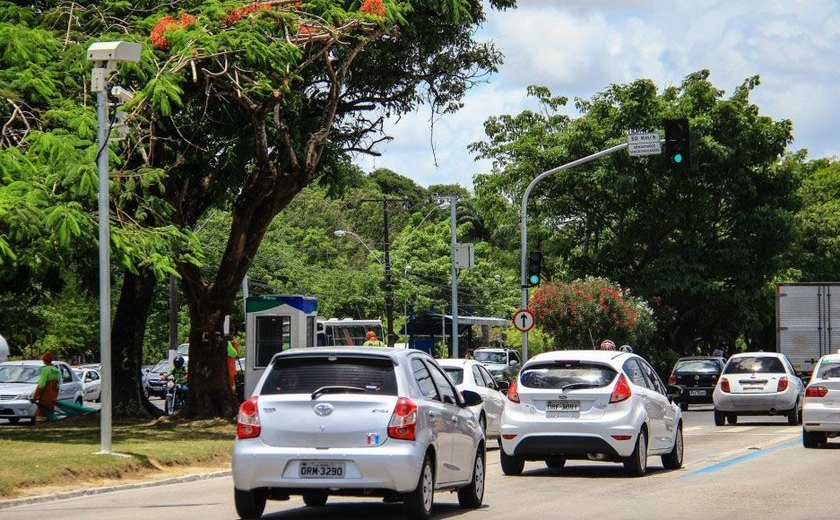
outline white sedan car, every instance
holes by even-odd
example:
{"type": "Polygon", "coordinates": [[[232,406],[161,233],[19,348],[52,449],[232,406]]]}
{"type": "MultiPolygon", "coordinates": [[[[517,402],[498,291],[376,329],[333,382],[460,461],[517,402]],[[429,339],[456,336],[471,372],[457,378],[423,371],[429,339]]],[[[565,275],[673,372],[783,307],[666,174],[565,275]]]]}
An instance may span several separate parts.
{"type": "Polygon", "coordinates": [[[773,352],[750,352],[735,354],[729,358],[713,391],[714,419],[716,426],[722,426],[727,421],[731,424],[735,424],[739,415],[786,415],[790,425],[800,425],[805,388],[803,383],[784,354],[773,352]]]}
{"type": "Polygon", "coordinates": [[[508,387],[505,382],[499,383],[480,362],[474,360],[460,359],[437,359],[438,363],[455,383],[458,390],[470,390],[479,394],[484,399],[482,403],[472,408],[486,434],[487,438],[499,439],[501,417],[505,402],[505,395],[501,392],[508,387]]]}
{"type": "MultiPolygon", "coordinates": [[[[650,364],[637,355],[628,352],[581,350],[577,351],[557,351],[540,354],[527,361],[509,389],[501,426],[502,437],[500,454],[502,471],[509,476],[521,474],[526,460],[543,460],[549,468],[563,468],[567,459],[584,459],[600,461],[622,462],[629,476],[641,476],[646,472],[649,455],[660,455],[664,468],[671,469],[681,468],[683,459],[683,431],[682,412],[650,364]]],[[[676,395],[682,391],[677,387],[666,387],[676,395]]]]}
{"type": "Polygon", "coordinates": [[[100,400],[101,396],[101,377],[99,371],[93,368],[75,367],[73,369],[82,384],[84,400],[95,402],[100,400]]]}
{"type": "Polygon", "coordinates": [[[807,448],[814,448],[827,442],[827,438],[833,438],[840,435],[840,353],[823,356],[818,362],[806,391],[802,413],[803,427],[803,445],[807,448]]]}
{"type": "Polygon", "coordinates": [[[403,502],[409,518],[427,518],[431,515],[435,490],[456,490],[461,507],[478,508],[483,501],[485,468],[485,436],[470,407],[481,403],[481,396],[470,391],[459,392],[432,357],[418,350],[351,347],[320,347],[288,350],[275,355],[256,386],[254,394],[241,405],[232,460],[235,507],[242,518],[260,518],[267,499],[286,500],[291,495],[302,495],[305,504],[312,507],[323,506],[330,495],[376,497],[403,502]]]}

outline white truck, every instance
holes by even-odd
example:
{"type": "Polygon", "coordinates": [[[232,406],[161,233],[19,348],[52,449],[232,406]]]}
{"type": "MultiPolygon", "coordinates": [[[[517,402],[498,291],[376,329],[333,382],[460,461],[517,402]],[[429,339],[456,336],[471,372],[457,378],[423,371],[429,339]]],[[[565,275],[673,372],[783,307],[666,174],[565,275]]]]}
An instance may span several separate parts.
{"type": "Polygon", "coordinates": [[[776,287],[776,350],[786,355],[798,374],[810,374],[819,358],[823,355],[836,352],[840,347],[840,282],[821,282],[817,283],[779,283],[776,287]]]}

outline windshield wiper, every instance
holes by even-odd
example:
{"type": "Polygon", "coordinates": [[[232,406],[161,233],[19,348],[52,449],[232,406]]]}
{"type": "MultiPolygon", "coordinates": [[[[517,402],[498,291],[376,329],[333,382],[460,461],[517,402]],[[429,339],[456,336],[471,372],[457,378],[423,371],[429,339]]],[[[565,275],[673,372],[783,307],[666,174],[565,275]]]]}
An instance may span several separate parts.
{"type": "Polygon", "coordinates": [[[570,389],[596,388],[603,386],[595,383],[572,383],[561,387],[561,390],[564,391],[570,389]]]}
{"type": "Polygon", "coordinates": [[[335,385],[333,386],[323,386],[315,390],[311,395],[311,399],[314,400],[321,395],[329,393],[365,393],[366,390],[363,388],[352,386],[345,386],[335,385]]]}

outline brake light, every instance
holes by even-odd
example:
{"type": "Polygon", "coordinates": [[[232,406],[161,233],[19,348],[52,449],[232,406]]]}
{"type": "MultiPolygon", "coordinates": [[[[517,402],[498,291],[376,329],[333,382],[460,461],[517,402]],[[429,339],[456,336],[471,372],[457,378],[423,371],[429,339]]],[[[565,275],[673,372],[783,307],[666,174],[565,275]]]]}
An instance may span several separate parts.
{"type": "Polygon", "coordinates": [[[514,379],[510,385],[507,392],[507,399],[515,403],[520,403],[520,399],[518,395],[518,379],[514,379]]]}
{"type": "Polygon", "coordinates": [[[720,388],[722,392],[726,393],[730,393],[730,384],[727,378],[720,378],[720,388]]]}
{"type": "Polygon", "coordinates": [[[417,406],[414,402],[407,398],[403,397],[399,397],[388,426],[388,436],[392,438],[415,441],[416,440],[417,406]]]}
{"type": "Polygon", "coordinates": [[[781,392],[787,389],[788,385],[788,381],[787,377],[782,376],[779,380],[777,386],[777,392],[781,392]]]}
{"type": "Polygon", "coordinates": [[[677,383],[677,378],[675,374],[673,373],[671,373],[669,378],[668,380],[668,384],[671,385],[676,385],[677,383]]]}
{"type": "Polygon", "coordinates": [[[619,377],[610,397],[610,403],[616,403],[624,401],[630,398],[632,394],[631,389],[626,376],[622,373],[619,377]]]}
{"type": "Polygon", "coordinates": [[[237,439],[243,439],[259,437],[261,431],[260,420],[258,410],[258,396],[252,396],[241,404],[237,420],[237,439]]]}
{"type": "Polygon", "coordinates": [[[828,393],[828,389],[826,387],[818,386],[808,386],[805,393],[806,397],[811,397],[822,398],[828,393]]]}

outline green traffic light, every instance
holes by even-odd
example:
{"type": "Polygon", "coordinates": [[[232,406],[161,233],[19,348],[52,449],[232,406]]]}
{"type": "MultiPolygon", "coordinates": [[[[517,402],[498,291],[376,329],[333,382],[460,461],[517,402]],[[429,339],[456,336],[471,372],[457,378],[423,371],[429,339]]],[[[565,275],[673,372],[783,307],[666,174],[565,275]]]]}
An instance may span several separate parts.
{"type": "Polygon", "coordinates": [[[540,279],[539,275],[533,274],[529,277],[529,282],[531,285],[535,285],[539,283],[540,279]]]}
{"type": "Polygon", "coordinates": [[[678,164],[683,162],[683,158],[682,154],[678,153],[673,156],[673,161],[678,164]]]}

